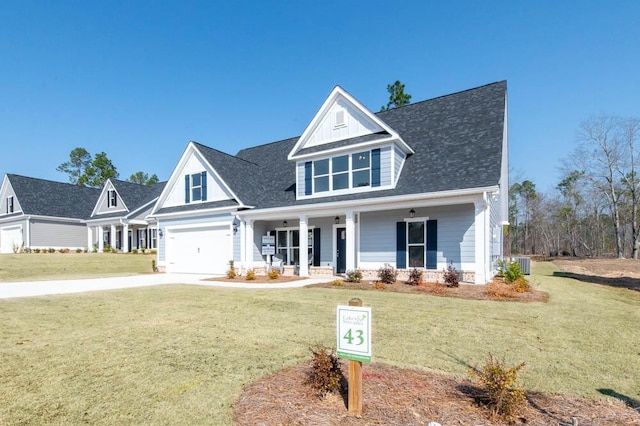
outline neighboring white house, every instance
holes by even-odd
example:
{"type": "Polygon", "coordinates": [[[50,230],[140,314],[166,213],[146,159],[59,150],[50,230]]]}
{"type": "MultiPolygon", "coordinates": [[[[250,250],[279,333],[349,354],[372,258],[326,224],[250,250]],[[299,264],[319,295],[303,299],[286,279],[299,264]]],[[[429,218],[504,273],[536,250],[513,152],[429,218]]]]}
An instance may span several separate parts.
{"type": "Polygon", "coordinates": [[[387,263],[404,272],[414,268],[424,268],[429,276],[438,277],[450,262],[462,272],[466,281],[485,283],[493,276],[497,259],[502,257],[502,229],[508,218],[507,83],[503,81],[374,114],[339,86],[331,92],[300,137],[244,149],[233,156],[194,142],[189,143],[151,212],[150,218],[158,222],[158,267],[170,272],[224,273],[232,259],[241,270],[265,267],[270,250],[280,255],[291,270],[295,266],[302,276],[328,272],[337,273],[358,269],[372,272],[387,263]],[[262,246],[273,238],[274,246],[262,246]]]}

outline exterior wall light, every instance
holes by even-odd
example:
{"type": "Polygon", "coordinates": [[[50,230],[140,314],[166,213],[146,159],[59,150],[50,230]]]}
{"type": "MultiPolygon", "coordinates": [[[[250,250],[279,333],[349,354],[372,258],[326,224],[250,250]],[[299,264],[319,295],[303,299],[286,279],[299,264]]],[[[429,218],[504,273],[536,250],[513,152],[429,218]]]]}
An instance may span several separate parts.
{"type": "Polygon", "coordinates": [[[158,234],[160,238],[163,238],[164,234],[162,229],[161,227],[158,231],[158,234]]]}
{"type": "Polygon", "coordinates": [[[339,216],[336,216],[334,220],[335,224],[339,224],[340,223],[340,219],[339,216]]]}
{"type": "Polygon", "coordinates": [[[414,218],[415,216],[415,210],[413,209],[412,208],[409,212],[409,214],[410,218],[414,218]]]}
{"type": "Polygon", "coordinates": [[[283,227],[287,227],[288,225],[288,224],[287,220],[284,220],[283,223],[283,227]]]}

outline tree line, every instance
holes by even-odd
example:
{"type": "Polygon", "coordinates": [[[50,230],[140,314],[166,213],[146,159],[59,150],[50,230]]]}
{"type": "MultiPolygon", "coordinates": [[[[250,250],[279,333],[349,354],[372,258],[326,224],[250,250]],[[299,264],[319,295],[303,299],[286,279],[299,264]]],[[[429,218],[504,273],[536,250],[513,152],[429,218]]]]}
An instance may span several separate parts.
{"type": "MultiPolygon", "coordinates": [[[[108,157],[104,151],[92,156],[85,148],[77,147],[70,152],[68,161],[64,162],[57,167],[56,170],[67,174],[71,183],[81,186],[95,187],[99,188],[110,178],[119,178],[119,173],[116,167],[108,157]]],[[[145,185],[150,185],[160,181],[156,174],[149,176],[147,172],[139,171],[130,176],[127,180],[130,182],[145,185]]]]}
{"type": "Polygon", "coordinates": [[[581,123],[577,132],[576,145],[568,157],[563,160],[562,176],[552,192],[548,194],[537,191],[534,182],[527,180],[512,183],[510,187],[509,219],[510,223],[505,243],[507,254],[559,255],[584,256],[609,256],[638,258],[640,251],[640,149],[640,119],[635,117],[597,116],[581,123]]]}

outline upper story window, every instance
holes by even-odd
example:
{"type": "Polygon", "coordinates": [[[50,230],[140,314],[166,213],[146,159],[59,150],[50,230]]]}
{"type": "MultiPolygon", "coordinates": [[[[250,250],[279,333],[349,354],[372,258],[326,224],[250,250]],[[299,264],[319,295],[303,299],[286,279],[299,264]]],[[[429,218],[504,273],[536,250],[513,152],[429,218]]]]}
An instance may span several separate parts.
{"type": "Polygon", "coordinates": [[[193,201],[207,201],[207,176],[206,171],[202,171],[204,172],[198,173],[185,175],[185,202],[189,203],[193,201]]]}
{"type": "Polygon", "coordinates": [[[107,203],[109,208],[118,206],[117,205],[117,195],[115,190],[108,190],[107,199],[107,203]]]}
{"type": "Polygon", "coordinates": [[[14,197],[12,196],[7,197],[6,213],[9,214],[14,212],[14,197]]]}
{"type": "Polygon", "coordinates": [[[305,163],[305,195],[309,195],[333,191],[346,190],[354,188],[372,187],[376,187],[380,186],[380,149],[359,152],[348,155],[343,155],[330,158],[312,161],[305,163]]]}

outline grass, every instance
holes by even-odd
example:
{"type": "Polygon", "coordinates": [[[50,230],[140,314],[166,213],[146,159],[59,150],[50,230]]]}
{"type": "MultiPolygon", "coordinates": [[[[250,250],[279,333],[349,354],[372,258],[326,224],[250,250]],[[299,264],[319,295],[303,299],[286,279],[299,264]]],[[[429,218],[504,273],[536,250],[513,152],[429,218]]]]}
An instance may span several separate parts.
{"type": "Polygon", "coordinates": [[[151,272],[151,262],[157,255],[133,254],[93,253],[69,253],[65,254],[57,253],[32,253],[30,254],[0,254],[0,282],[7,281],[16,281],[102,277],[151,272]]]}
{"type": "Polygon", "coordinates": [[[527,362],[522,375],[526,389],[601,398],[600,389],[608,389],[636,400],[640,399],[640,343],[637,338],[637,325],[640,320],[640,293],[553,277],[553,264],[534,264],[534,283],[551,294],[549,303],[517,303],[468,300],[386,292],[338,291],[327,289],[257,290],[247,291],[181,285],[0,301],[0,322],[4,325],[0,338],[0,424],[232,424],[232,406],[244,384],[310,357],[309,346],[316,343],[335,346],[335,307],[357,296],[373,309],[373,360],[401,366],[439,369],[463,377],[469,365],[483,364],[489,351],[499,356],[506,352],[509,363],[527,362]]]}

